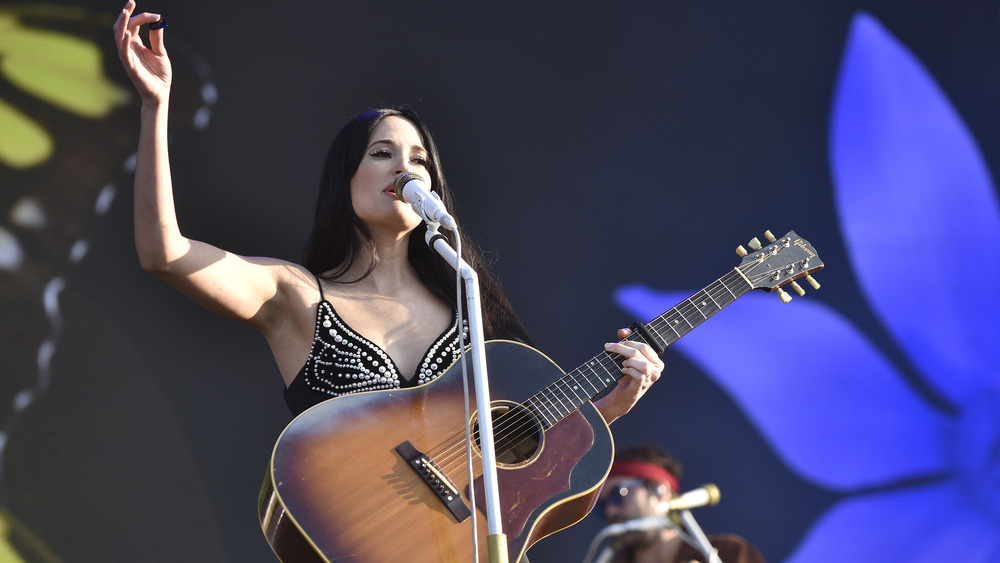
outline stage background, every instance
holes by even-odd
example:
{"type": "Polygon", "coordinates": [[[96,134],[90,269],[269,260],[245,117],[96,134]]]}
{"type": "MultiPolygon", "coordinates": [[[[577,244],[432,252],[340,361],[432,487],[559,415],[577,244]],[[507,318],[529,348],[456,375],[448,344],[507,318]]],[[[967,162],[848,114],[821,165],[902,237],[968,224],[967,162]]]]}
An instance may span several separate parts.
{"type": "MultiPolygon", "coordinates": [[[[465,227],[493,258],[498,276],[541,350],[567,371],[590,357],[643,310],[617,290],[638,284],[656,292],[692,293],[737,265],[734,248],[769,229],[779,236],[792,229],[815,245],[827,268],[816,277],[824,286],[784,306],[771,294],[766,305],[738,302],[708,323],[744,329],[739,337],[711,342],[715,354],[796,378],[800,398],[830,419],[810,443],[791,445],[753,413],[780,408],[781,387],[770,384],[772,402],[754,410],[752,369],[723,376],[691,348],[666,351],[667,372],[630,415],[613,425],[617,446],[653,442],[671,450],[686,466],[685,489],[712,481],[722,488],[722,504],[694,512],[706,532],[735,532],[753,540],[769,561],[922,561],[940,549],[969,561],[1000,561],[1000,503],[997,408],[952,432],[916,437],[912,449],[945,453],[875,475],[869,449],[836,450],[867,436],[838,430],[869,405],[847,404],[831,374],[839,371],[846,387],[874,372],[900,375],[896,383],[923,401],[936,430],[963,418],[963,402],[935,385],[950,374],[931,374],[892,327],[859,272],[858,242],[895,249],[898,234],[918,231],[941,246],[981,248],[984,264],[931,257],[928,267],[947,266],[959,295],[915,291],[911,308],[960,302],[981,314],[996,313],[994,262],[997,229],[956,233],[965,192],[946,180],[912,186],[914,198],[939,197],[952,223],[898,219],[910,198],[884,201],[886,221],[861,239],[846,229],[833,124],[849,47],[877,59],[860,35],[887,49],[885,77],[908,61],[927,74],[915,87],[956,112],[950,126],[971,134],[973,160],[1000,170],[1000,21],[995,1],[644,2],[623,4],[568,2],[481,5],[466,3],[164,2],[139,7],[162,13],[169,23],[165,40],[175,66],[171,156],[178,213],[185,234],[239,253],[297,260],[309,228],[323,156],[340,125],[358,111],[387,104],[412,104],[433,128],[465,227]],[[815,319],[837,318],[893,368],[873,366],[815,319]],[[969,435],[988,453],[971,471],[949,448],[969,435]],[[877,550],[935,543],[917,555],[888,559],[877,550]],[[784,345],[815,348],[816,356],[785,362],[784,345]],[[917,493],[958,490],[944,507],[917,493]],[[851,515],[856,527],[837,525],[837,515],[851,515]],[[815,468],[837,465],[836,477],[815,468]]],[[[45,561],[274,561],[255,516],[257,495],[271,448],[290,417],[281,398],[282,384],[262,336],[209,314],[139,267],[133,247],[129,164],[137,133],[138,104],[113,51],[111,27],[118,5],[91,1],[0,4],[0,205],[0,291],[0,404],[4,520],[14,527],[9,542],[45,561]]],[[[534,563],[580,561],[603,522],[596,515],[539,543],[528,553],[534,563]]],[[[926,262],[933,251],[915,246],[885,259],[902,267],[876,282],[910,288],[929,273],[902,268],[926,262]]],[[[988,404],[996,406],[996,363],[976,376],[988,404]]],[[[905,435],[908,418],[887,404],[876,415],[905,435]]],[[[955,325],[996,337],[998,316],[955,325]]],[[[988,175],[985,214],[996,217],[996,187],[988,175]]],[[[945,330],[932,345],[945,349],[960,336],[945,330]]],[[[919,91],[890,92],[900,102],[922,97],[919,91]]]]}

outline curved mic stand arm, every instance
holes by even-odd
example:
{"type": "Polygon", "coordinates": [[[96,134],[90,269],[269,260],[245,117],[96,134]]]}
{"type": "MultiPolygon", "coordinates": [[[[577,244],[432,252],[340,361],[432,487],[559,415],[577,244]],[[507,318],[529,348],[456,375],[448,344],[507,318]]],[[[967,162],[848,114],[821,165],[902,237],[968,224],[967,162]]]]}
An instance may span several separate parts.
{"type": "Polygon", "coordinates": [[[596,555],[597,549],[607,538],[624,534],[630,532],[663,528],[673,528],[683,535],[683,531],[666,516],[650,516],[631,520],[606,526],[594,538],[584,559],[584,563],[605,563],[613,557],[615,550],[610,544],[599,555],[596,555]]]}
{"type": "MultiPolygon", "coordinates": [[[[460,257],[443,236],[438,233],[438,223],[428,222],[425,242],[458,271],[465,283],[467,307],[469,316],[471,356],[478,412],[480,440],[489,535],[487,539],[489,548],[489,561],[493,563],[508,563],[507,546],[506,538],[502,530],[496,468],[496,461],[485,351],[484,331],[482,321],[480,291],[477,273],[460,257]]],[[[470,474],[470,486],[473,480],[470,474]]]]}
{"type": "Polygon", "coordinates": [[[614,530],[614,524],[606,527],[597,534],[592,541],[585,557],[582,563],[603,563],[609,560],[614,553],[614,549],[610,545],[606,546],[599,556],[597,556],[597,549],[606,538],[617,535],[614,530]]]}
{"type": "Polygon", "coordinates": [[[695,547],[699,549],[708,559],[709,563],[722,563],[715,548],[711,544],[689,510],[684,510],[676,511],[689,535],[688,541],[695,547]]]}
{"type": "Polygon", "coordinates": [[[656,516],[640,518],[606,526],[593,539],[582,563],[606,563],[612,559],[616,551],[609,543],[598,555],[597,551],[601,544],[608,538],[639,530],[649,530],[659,528],[670,528],[676,531],[681,539],[701,551],[710,563],[722,563],[715,548],[711,544],[689,511],[684,510],[675,511],[681,520],[684,530],[676,524],[667,516],[656,516]]]}

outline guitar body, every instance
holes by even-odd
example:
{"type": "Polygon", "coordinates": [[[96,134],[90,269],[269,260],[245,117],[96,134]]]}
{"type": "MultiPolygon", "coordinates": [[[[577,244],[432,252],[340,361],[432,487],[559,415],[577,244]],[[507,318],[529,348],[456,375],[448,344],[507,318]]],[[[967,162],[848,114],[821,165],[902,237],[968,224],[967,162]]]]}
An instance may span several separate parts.
{"type": "MultiPolygon", "coordinates": [[[[465,505],[471,507],[465,464],[466,422],[461,364],[457,362],[437,380],[416,388],[349,395],[320,403],[295,418],[283,432],[275,446],[259,501],[259,516],[267,539],[280,559],[288,561],[429,562],[472,561],[472,518],[459,518],[396,448],[406,443],[425,455],[451,480],[465,505]]],[[[583,519],[593,507],[614,457],[611,433],[597,409],[589,402],[545,430],[540,420],[528,415],[537,439],[523,444],[501,444],[502,426],[494,422],[501,521],[507,541],[509,562],[516,562],[535,541],[583,519]]],[[[551,360],[532,348],[514,342],[492,340],[486,347],[494,421],[499,411],[517,411],[528,397],[565,374],[551,360]]],[[[486,560],[488,531],[480,453],[474,449],[477,524],[480,556],[486,560]]],[[[474,394],[470,394],[471,428],[478,429],[474,394]]]]}

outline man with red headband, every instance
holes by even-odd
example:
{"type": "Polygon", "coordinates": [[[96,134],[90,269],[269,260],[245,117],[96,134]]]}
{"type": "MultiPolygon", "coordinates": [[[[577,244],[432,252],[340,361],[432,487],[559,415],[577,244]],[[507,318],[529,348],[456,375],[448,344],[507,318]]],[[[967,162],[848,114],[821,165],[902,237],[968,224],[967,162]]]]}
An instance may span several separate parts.
{"type": "MultiPolygon", "coordinates": [[[[678,494],[680,489],[681,466],[669,454],[653,446],[638,446],[623,450],[617,454],[600,496],[599,504],[606,519],[612,524],[649,517],[668,515],[668,500],[678,494]]],[[[708,563],[706,556],[695,546],[688,543],[679,531],[670,527],[659,527],[655,529],[630,532],[617,536],[611,543],[617,550],[611,563],[686,563],[693,562],[708,563]]],[[[755,547],[741,537],[729,534],[707,536],[723,563],[764,563],[764,558],[755,547]]]]}

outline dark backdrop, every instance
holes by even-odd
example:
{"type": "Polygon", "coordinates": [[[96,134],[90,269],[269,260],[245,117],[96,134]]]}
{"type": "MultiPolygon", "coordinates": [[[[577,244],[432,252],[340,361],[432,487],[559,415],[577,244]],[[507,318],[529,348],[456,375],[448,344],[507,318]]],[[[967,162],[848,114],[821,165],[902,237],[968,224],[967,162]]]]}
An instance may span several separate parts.
{"type": "MultiPolygon", "coordinates": [[[[850,267],[835,211],[829,156],[830,109],[851,21],[861,10],[873,16],[920,60],[958,109],[992,170],[1000,169],[1000,26],[996,2],[976,1],[566,2],[479,5],[474,3],[184,2],[139,5],[166,15],[168,47],[176,67],[171,154],[178,213],[186,234],[239,253],[297,259],[308,230],[323,155],[340,124],[358,111],[386,104],[411,103],[432,126],[466,226],[495,259],[494,268],[541,350],[566,369],[575,367],[634,318],[612,299],[616,287],[635,282],[670,290],[697,290],[736,264],[733,248],[766,230],[798,230],[824,257],[823,289],[808,295],[862,325],[872,321],[850,267]]],[[[63,561],[272,561],[256,520],[256,497],[271,447],[290,417],[281,399],[281,381],[263,339],[251,329],[214,317],[139,268],[132,243],[129,155],[134,146],[138,112],[134,97],[102,117],[86,118],[51,109],[4,74],[0,96],[34,114],[57,139],[54,156],[34,169],[3,167],[2,202],[11,209],[25,193],[63,204],[51,218],[52,237],[35,233],[26,269],[4,274],[4,493],[8,516],[63,561]],[[101,188],[118,191],[106,212],[93,205],[101,188]],[[81,240],[88,252],[66,258],[81,240]]],[[[667,374],[627,417],[614,425],[617,445],[654,441],[673,451],[686,466],[685,484],[721,483],[722,505],[695,512],[704,530],[739,533],[753,540],[770,562],[788,559],[817,518],[842,497],[790,471],[723,388],[681,354],[666,352],[667,374]]],[[[129,91],[112,48],[111,26],[118,6],[89,0],[50,4],[79,11],[30,12],[40,5],[0,5],[1,10],[99,46],[107,78],[129,91]]],[[[602,522],[593,516],[531,549],[532,561],[579,561],[602,522]]],[[[741,344],[751,351],[765,338],[753,333],[741,344]]],[[[19,48],[0,43],[0,64],[19,48]]]]}

